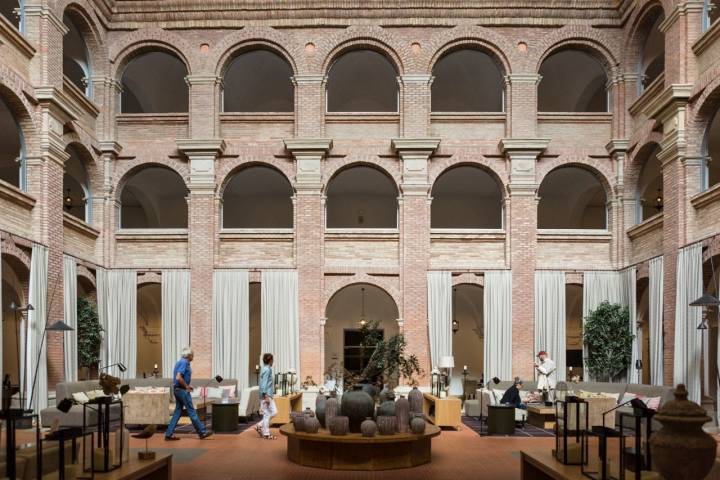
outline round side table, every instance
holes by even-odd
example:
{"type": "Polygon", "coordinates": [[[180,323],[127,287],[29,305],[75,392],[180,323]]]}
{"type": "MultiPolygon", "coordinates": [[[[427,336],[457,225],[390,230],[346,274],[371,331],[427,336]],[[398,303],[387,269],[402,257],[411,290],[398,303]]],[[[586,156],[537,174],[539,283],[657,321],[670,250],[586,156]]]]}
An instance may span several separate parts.
{"type": "Polygon", "coordinates": [[[515,428],[515,406],[495,405],[488,405],[488,418],[487,422],[489,435],[497,434],[502,435],[513,435],[515,428]]]}
{"type": "Polygon", "coordinates": [[[214,432],[221,432],[235,433],[238,429],[239,406],[239,402],[235,401],[230,402],[212,402],[212,428],[214,432]]]}

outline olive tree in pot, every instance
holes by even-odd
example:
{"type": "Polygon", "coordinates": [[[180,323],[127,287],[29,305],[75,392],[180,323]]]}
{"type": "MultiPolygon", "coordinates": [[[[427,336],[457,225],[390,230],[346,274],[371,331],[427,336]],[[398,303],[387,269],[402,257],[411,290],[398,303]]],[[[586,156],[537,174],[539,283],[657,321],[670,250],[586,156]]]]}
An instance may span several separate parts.
{"type": "Polygon", "coordinates": [[[84,377],[90,379],[97,374],[97,370],[100,359],[100,353],[102,342],[102,329],[95,306],[85,298],[78,298],[77,305],[77,340],[79,377],[84,377]]]}
{"type": "Polygon", "coordinates": [[[633,340],[635,336],[631,331],[628,308],[617,304],[604,301],[585,318],[582,337],[587,353],[585,360],[588,370],[593,379],[600,381],[612,381],[616,379],[626,371],[631,361],[633,340]]]}

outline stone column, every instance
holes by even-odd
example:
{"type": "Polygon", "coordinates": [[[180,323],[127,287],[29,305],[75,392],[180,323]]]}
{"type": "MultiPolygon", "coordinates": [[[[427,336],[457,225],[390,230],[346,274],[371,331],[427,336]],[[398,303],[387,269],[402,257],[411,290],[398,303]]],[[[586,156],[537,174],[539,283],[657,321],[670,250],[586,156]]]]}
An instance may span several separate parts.
{"type": "Polygon", "coordinates": [[[295,159],[296,169],[295,189],[296,193],[294,218],[296,267],[298,274],[300,354],[299,379],[310,375],[315,379],[321,379],[323,370],[323,338],[319,337],[318,332],[324,332],[325,313],[322,305],[324,265],[323,249],[325,225],[324,220],[323,182],[321,169],[323,159],[332,147],[332,139],[284,139],[284,146],[295,159]]]}
{"type": "Polygon", "coordinates": [[[33,85],[48,86],[53,86],[60,90],[63,84],[63,54],[62,50],[63,36],[69,31],[63,23],[62,18],[58,17],[48,5],[29,5],[27,0],[23,8],[24,16],[24,35],[38,50],[39,54],[34,56],[30,64],[30,77],[33,85]]]}
{"type": "Polygon", "coordinates": [[[506,233],[510,246],[509,266],[512,271],[512,322],[513,375],[528,378],[533,378],[534,344],[534,282],[536,266],[537,242],[537,194],[536,163],[539,156],[548,147],[549,139],[513,139],[501,139],[500,149],[507,157],[510,163],[509,204],[508,224],[506,228],[506,233]]]}
{"type": "Polygon", "coordinates": [[[392,139],[392,148],[399,154],[402,164],[402,174],[399,228],[400,232],[400,272],[402,305],[398,306],[403,320],[402,329],[408,344],[408,350],[416,355],[426,374],[425,383],[429,382],[429,374],[431,370],[428,333],[427,286],[427,272],[429,267],[430,245],[430,217],[428,165],[433,152],[439,147],[440,139],[417,138],[392,139]]]}
{"type": "Polygon", "coordinates": [[[422,138],[429,134],[431,105],[430,104],[430,88],[433,78],[431,75],[423,74],[409,74],[398,77],[398,82],[401,88],[402,94],[402,104],[400,105],[401,121],[401,130],[403,137],[410,138],[422,138]]]}
{"type": "Polygon", "coordinates": [[[309,138],[307,139],[319,138],[324,134],[325,94],[325,88],[327,77],[323,75],[297,75],[292,78],[295,88],[295,135],[299,138],[309,138]]]}
{"type": "Polygon", "coordinates": [[[658,160],[662,163],[663,181],[663,244],[664,266],[663,286],[664,292],[664,368],[665,384],[670,385],[673,377],[674,331],[676,304],[677,259],[678,249],[687,243],[687,210],[690,204],[687,200],[687,179],[685,175],[684,163],[686,155],[686,125],[687,105],[693,86],[676,84],[669,87],[656,98],[646,109],[646,114],[662,123],[663,127],[663,138],[660,145],[661,150],[658,154],[658,160]]]}
{"type": "Polygon", "coordinates": [[[613,191],[609,193],[608,229],[612,236],[611,253],[613,265],[617,268],[621,268],[629,263],[629,254],[625,247],[625,232],[632,224],[627,223],[630,218],[626,212],[626,208],[633,214],[635,210],[635,202],[634,198],[626,205],[625,200],[624,171],[627,148],[629,143],[627,140],[613,139],[606,145],[606,149],[612,158],[615,175],[615,182],[612,186],[613,191]]]}
{"type": "Polygon", "coordinates": [[[518,73],[505,76],[506,86],[506,108],[509,121],[506,127],[506,133],[508,137],[523,138],[535,138],[537,129],[537,87],[542,77],[534,73],[518,73]]]}
{"type": "Polygon", "coordinates": [[[702,17],[704,5],[703,0],[676,1],[672,11],[665,11],[665,19],[658,28],[665,34],[665,85],[678,84],[686,84],[694,82],[698,75],[697,59],[692,50],[692,46],[702,33],[702,17]]]}
{"type": "Polygon", "coordinates": [[[115,116],[120,113],[120,97],[122,90],[121,84],[110,76],[102,75],[94,75],[89,78],[92,85],[93,101],[99,108],[99,114],[96,123],[96,137],[109,141],[116,139],[115,130],[115,116]]]}
{"type": "Polygon", "coordinates": [[[210,377],[220,372],[212,372],[212,303],[211,299],[215,254],[215,242],[218,237],[217,218],[215,210],[215,161],[225,148],[225,142],[220,139],[177,139],[178,149],[188,157],[190,164],[188,238],[188,262],[190,270],[191,291],[190,308],[190,339],[195,352],[195,358],[193,368],[198,377],[210,377]]]}
{"type": "Polygon", "coordinates": [[[115,233],[119,227],[118,209],[119,205],[118,193],[114,189],[114,181],[113,174],[114,166],[122,150],[122,146],[113,141],[100,142],[100,156],[97,167],[102,172],[102,184],[96,186],[93,197],[93,226],[101,232],[96,248],[97,257],[101,266],[110,267],[114,265],[115,233]]]}

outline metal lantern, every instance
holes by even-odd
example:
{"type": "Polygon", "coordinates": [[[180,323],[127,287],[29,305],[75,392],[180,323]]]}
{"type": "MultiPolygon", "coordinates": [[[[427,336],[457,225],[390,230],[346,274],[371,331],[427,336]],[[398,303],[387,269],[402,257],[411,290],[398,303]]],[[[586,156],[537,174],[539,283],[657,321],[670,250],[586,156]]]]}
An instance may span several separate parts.
{"type": "Polygon", "coordinates": [[[431,394],[440,397],[440,374],[437,369],[433,369],[431,373],[431,394]]]}
{"type": "Polygon", "coordinates": [[[554,453],[557,460],[567,465],[576,465],[583,463],[582,448],[583,431],[587,429],[589,419],[588,404],[585,400],[576,396],[566,396],[564,400],[556,400],[555,404],[556,414],[556,443],[554,453]]]}
{"type": "Polygon", "coordinates": [[[581,465],[581,472],[584,476],[596,480],[606,480],[610,479],[617,480],[623,477],[624,471],[623,458],[621,453],[624,449],[624,438],[620,431],[604,426],[593,426],[591,430],[585,430],[583,437],[582,450],[583,462],[581,465]],[[590,455],[590,449],[597,450],[596,454],[590,455]]]}
{"type": "Polygon", "coordinates": [[[634,405],[632,412],[622,412],[619,414],[621,427],[623,431],[623,448],[621,454],[625,468],[621,474],[621,478],[627,478],[635,480],[639,480],[644,477],[642,472],[649,472],[651,469],[651,455],[649,441],[652,431],[652,421],[655,411],[646,407],[641,401],[636,405],[634,405]],[[629,447],[624,446],[629,443],[629,447]]]}

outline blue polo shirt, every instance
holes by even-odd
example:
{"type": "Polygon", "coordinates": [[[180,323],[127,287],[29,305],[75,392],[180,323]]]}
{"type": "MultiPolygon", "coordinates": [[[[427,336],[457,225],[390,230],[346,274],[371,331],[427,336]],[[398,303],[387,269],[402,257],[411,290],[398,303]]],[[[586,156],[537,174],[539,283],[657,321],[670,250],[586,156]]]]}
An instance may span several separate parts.
{"type": "Polygon", "coordinates": [[[177,380],[177,374],[179,373],[185,382],[186,385],[190,385],[192,373],[190,363],[186,358],[180,358],[177,362],[174,367],[173,374],[173,387],[178,388],[182,388],[182,387],[177,380]]]}

